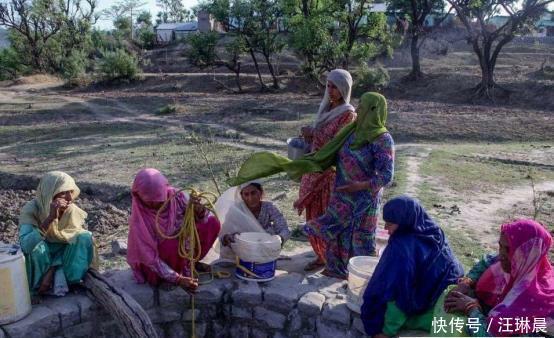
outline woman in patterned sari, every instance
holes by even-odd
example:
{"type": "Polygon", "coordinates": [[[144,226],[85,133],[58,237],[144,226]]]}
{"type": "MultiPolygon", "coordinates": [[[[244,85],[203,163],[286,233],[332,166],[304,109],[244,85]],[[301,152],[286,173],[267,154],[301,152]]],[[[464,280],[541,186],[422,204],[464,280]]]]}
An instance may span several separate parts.
{"type": "Polygon", "coordinates": [[[387,112],[386,100],[382,95],[375,93],[367,93],[362,96],[360,104],[357,110],[356,130],[345,141],[337,154],[336,163],[336,179],[328,207],[322,216],[307,222],[305,230],[308,235],[320,237],[325,243],[326,247],[325,257],[326,265],[323,274],[332,277],[346,279],[348,261],[352,256],[376,255],[375,233],[383,188],[392,181],[394,169],[394,143],[391,135],[385,127],[387,112]]]}
{"type": "MultiPolygon", "coordinates": [[[[302,135],[310,144],[311,152],[318,151],[337,134],[340,129],[355,119],[354,107],[350,103],[352,84],[352,77],[346,70],[336,69],[327,74],[327,88],[315,120],[313,126],[302,128],[302,135]]],[[[326,210],[335,181],[335,171],[332,167],[321,173],[309,173],[302,176],[298,200],[293,205],[300,215],[305,209],[306,221],[312,220],[322,215],[326,210]]],[[[306,272],[325,266],[325,246],[323,240],[315,236],[309,236],[310,243],[316,255],[316,259],[308,264],[305,268],[306,272]]]]}

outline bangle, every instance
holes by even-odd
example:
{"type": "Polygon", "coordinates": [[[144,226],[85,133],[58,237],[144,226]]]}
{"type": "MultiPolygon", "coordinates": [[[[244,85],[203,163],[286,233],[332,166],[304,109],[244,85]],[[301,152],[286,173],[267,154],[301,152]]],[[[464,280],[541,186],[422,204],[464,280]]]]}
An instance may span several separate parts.
{"type": "Polygon", "coordinates": [[[474,309],[479,309],[477,310],[482,311],[480,304],[479,305],[478,301],[473,301],[475,302],[472,302],[467,305],[466,305],[465,309],[464,313],[465,311],[466,316],[469,316],[469,312],[474,309]]]}
{"type": "Polygon", "coordinates": [[[468,277],[462,277],[457,280],[458,284],[462,284],[466,285],[470,287],[472,287],[474,283],[472,279],[468,277]]]}

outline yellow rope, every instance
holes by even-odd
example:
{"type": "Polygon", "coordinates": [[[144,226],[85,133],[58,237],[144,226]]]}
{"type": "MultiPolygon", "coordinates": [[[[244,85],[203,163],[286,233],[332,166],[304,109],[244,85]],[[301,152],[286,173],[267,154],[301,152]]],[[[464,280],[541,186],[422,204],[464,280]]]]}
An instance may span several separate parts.
{"type": "MultiPolygon", "coordinates": [[[[173,235],[166,234],[160,229],[159,222],[159,216],[162,210],[164,210],[168,203],[183,191],[180,190],[170,198],[164,202],[161,208],[157,211],[155,222],[156,226],[156,230],[159,236],[164,239],[174,239],[178,238],[178,252],[179,256],[188,260],[190,264],[191,277],[199,276],[194,264],[199,261],[201,252],[201,244],[195,220],[194,206],[192,202],[193,197],[204,201],[208,204],[207,209],[213,213],[217,217],[214,206],[215,201],[217,198],[215,194],[208,192],[199,192],[190,188],[190,197],[185,212],[182,225],[178,232],[173,235]],[[187,239],[189,239],[188,248],[187,245],[187,239]],[[213,201],[209,199],[213,197],[213,201]]],[[[191,337],[196,338],[195,329],[195,297],[193,293],[191,296],[192,328],[191,337]]],[[[213,281],[213,273],[211,273],[211,278],[207,283],[213,281]]]]}

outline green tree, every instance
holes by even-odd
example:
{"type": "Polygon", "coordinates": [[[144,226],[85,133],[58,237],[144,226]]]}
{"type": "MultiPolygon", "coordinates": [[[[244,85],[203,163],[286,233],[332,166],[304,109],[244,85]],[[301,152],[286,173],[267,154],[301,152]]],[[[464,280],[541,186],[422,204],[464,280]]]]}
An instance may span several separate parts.
{"type": "Polygon", "coordinates": [[[185,8],[180,0],[156,0],[156,4],[163,9],[158,13],[158,17],[159,23],[166,23],[185,22],[193,20],[195,16],[193,12],[185,8]]]}
{"type": "Polygon", "coordinates": [[[13,47],[20,57],[22,64],[27,65],[32,69],[38,71],[49,71],[60,72],[61,60],[70,55],[72,49],[84,49],[89,48],[91,27],[97,20],[95,13],[96,4],[94,0],[11,0],[0,2],[0,24],[10,28],[10,39],[13,47]]]}
{"type": "MultiPolygon", "coordinates": [[[[409,21],[410,50],[412,62],[412,69],[407,79],[415,80],[420,79],[423,75],[420,63],[420,48],[425,40],[426,33],[425,22],[429,15],[439,15],[444,14],[445,0],[390,0],[388,6],[388,10],[396,15],[403,17],[407,17],[409,21]]],[[[435,25],[439,25],[440,20],[435,25]]]]}
{"type": "Polygon", "coordinates": [[[119,29],[118,26],[122,28],[121,32],[130,37],[130,41],[134,39],[134,31],[133,18],[140,15],[139,11],[141,7],[145,6],[147,2],[139,0],[118,0],[120,1],[114,4],[109,8],[103,11],[103,15],[108,18],[112,19],[116,28],[119,29]],[[128,27],[128,31],[126,30],[128,27]]]}
{"type": "Polygon", "coordinates": [[[496,84],[494,77],[494,71],[498,57],[503,47],[514,39],[517,34],[529,31],[534,22],[544,13],[548,5],[554,2],[553,0],[447,0],[455,9],[460,20],[466,29],[468,34],[467,38],[478,58],[481,71],[481,82],[475,87],[475,96],[493,99],[497,89],[504,93],[509,92],[496,84]],[[503,11],[507,17],[507,21],[497,27],[488,23],[489,18],[503,11]]]}

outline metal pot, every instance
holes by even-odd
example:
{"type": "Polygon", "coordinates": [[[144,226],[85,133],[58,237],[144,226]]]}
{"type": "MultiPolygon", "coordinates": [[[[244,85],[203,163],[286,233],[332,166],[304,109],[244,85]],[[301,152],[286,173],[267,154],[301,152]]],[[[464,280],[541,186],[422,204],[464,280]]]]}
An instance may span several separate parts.
{"type": "Polygon", "coordinates": [[[292,160],[295,160],[300,158],[304,155],[309,152],[310,147],[309,143],[305,142],[304,138],[300,137],[293,137],[287,139],[288,154],[288,158],[292,160]]]}

